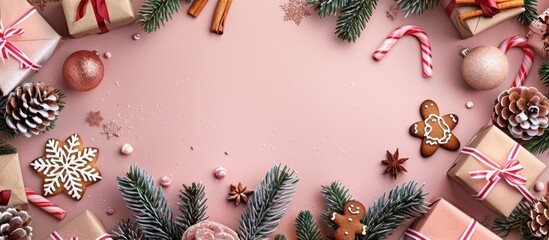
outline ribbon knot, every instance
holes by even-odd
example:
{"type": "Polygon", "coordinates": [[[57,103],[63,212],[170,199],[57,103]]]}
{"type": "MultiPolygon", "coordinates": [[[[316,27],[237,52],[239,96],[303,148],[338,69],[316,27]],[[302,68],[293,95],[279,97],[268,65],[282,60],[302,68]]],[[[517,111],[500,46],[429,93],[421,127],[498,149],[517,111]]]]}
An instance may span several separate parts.
{"type": "Polygon", "coordinates": [[[15,26],[23,22],[33,14],[37,11],[32,6],[31,8],[24,13],[24,14],[14,21],[11,25],[6,28],[5,29],[2,22],[0,18],[0,54],[2,55],[1,59],[4,64],[4,60],[9,60],[10,55],[16,59],[20,62],[20,68],[30,68],[34,70],[38,70],[42,67],[35,63],[20,49],[8,40],[10,37],[23,35],[25,29],[19,28],[15,28],[15,26]]]}
{"type": "Polygon", "coordinates": [[[105,0],[80,0],[80,2],[77,9],[76,20],[77,21],[78,21],[84,17],[86,12],[86,7],[89,1],[91,3],[95,17],[97,23],[101,32],[108,32],[108,28],[106,26],[105,22],[107,22],[111,23],[110,17],[109,15],[107,6],[105,0]]]}
{"type": "Polygon", "coordinates": [[[499,13],[500,13],[500,9],[499,9],[495,0],[475,0],[476,3],[479,4],[483,12],[483,15],[486,17],[490,17],[490,18],[499,13]]]}
{"type": "Polygon", "coordinates": [[[503,178],[510,185],[514,187],[530,201],[534,201],[535,197],[526,189],[525,185],[527,182],[527,178],[518,174],[525,169],[516,158],[520,150],[520,144],[515,143],[510,152],[504,167],[502,167],[475,148],[466,147],[460,152],[471,156],[490,169],[491,170],[484,170],[470,171],[469,174],[472,179],[485,179],[487,182],[475,197],[480,200],[484,200],[488,195],[496,184],[503,178]]]}

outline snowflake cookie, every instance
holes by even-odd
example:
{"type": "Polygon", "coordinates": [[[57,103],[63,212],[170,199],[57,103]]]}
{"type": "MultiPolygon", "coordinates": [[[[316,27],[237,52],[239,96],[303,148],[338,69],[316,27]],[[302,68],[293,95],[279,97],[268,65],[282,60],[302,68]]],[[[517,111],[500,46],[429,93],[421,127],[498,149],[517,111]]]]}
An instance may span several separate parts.
{"type": "Polygon", "coordinates": [[[455,114],[449,114],[442,116],[440,115],[438,106],[433,100],[425,100],[420,107],[420,113],[424,121],[415,122],[410,128],[409,131],[412,136],[423,139],[421,147],[421,155],[424,157],[429,157],[433,155],[440,146],[451,151],[457,151],[460,147],[460,142],[452,132],[452,131],[458,123],[459,119],[455,114]]]}
{"type": "Polygon", "coordinates": [[[73,134],[64,142],[54,139],[49,139],[46,144],[45,155],[35,160],[30,163],[31,167],[43,178],[44,196],[52,196],[60,193],[65,192],[75,199],[80,201],[84,194],[87,186],[94,184],[102,179],[101,173],[95,164],[98,159],[99,149],[90,147],[84,147],[81,139],[78,134],[73,134]]]}

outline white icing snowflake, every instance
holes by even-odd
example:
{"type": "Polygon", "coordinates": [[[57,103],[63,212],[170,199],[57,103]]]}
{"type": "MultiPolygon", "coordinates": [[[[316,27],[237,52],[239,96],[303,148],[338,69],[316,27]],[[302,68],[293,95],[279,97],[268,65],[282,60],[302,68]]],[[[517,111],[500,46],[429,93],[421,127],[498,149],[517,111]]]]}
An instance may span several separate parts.
{"type": "Polygon", "coordinates": [[[79,200],[81,199],[86,187],[102,179],[100,172],[95,166],[99,152],[98,149],[89,147],[84,148],[81,140],[78,134],[73,134],[64,142],[54,139],[49,139],[46,144],[45,155],[35,160],[30,164],[36,172],[40,173],[43,177],[44,196],[55,195],[64,191],[68,193],[73,198],[79,200]]]}

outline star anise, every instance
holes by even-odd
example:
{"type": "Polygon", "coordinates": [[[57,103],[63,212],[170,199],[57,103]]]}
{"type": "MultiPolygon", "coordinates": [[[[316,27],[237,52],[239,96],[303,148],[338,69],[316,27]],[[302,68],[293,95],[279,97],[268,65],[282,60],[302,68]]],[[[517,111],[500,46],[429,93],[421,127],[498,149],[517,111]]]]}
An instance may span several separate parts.
{"type": "Polygon", "coordinates": [[[243,185],[243,184],[239,182],[237,186],[232,184],[230,186],[230,190],[228,194],[229,195],[227,199],[230,200],[234,200],[236,205],[238,206],[242,200],[245,203],[249,202],[248,201],[248,195],[252,194],[254,192],[251,190],[247,190],[247,187],[243,185]]]}
{"type": "Polygon", "coordinates": [[[408,160],[408,158],[399,158],[399,152],[398,147],[396,151],[393,155],[388,150],[387,153],[387,160],[381,160],[382,164],[387,165],[387,166],[383,174],[391,173],[396,181],[397,177],[397,176],[399,172],[407,172],[407,171],[402,165],[404,162],[408,160]]]}

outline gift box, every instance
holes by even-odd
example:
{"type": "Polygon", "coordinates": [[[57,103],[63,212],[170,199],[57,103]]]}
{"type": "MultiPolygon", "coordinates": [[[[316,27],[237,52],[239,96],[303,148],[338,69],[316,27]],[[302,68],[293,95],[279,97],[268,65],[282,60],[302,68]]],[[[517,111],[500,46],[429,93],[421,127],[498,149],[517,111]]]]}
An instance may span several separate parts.
{"type": "Polygon", "coordinates": [[[543,13],[533,20],[529,27],[529,31],[527,35],[528,42],[543,58],[547,58],[549,54],[549,9],[543,12],[543,13]]]}
{"type": "Polygon", "coordinates": [[[448,172],[448,176],[463,186],[466,190],[493,210],[505,216],[509,216],[515,207],[521,202],[524,197],[528,200],[532,201],[535,199],[529,191],[532,186],[545,169],[546,165],[495,126],[488,126],[482,128],[462,151],[453,165],[448,172]]]}
{"type": "Polygon", "coordinates": [[[24,209],[28,209],[28,203],[27,199],[23,180],[21,172],[20,164],[18,154],[16,153],[14,154],[0,155],[0,206],[16,207],[20,207],[24,209]]]}
{"type": "Polygon", "coordinates": [[[501,238],[453,205],[444,199],[439,199],[431,204],[429,212],[424,216],[415,220],[409,229],[405,231],[405,236],[409,239],[434,239],[443,239],[447,240],[454,239],[484,240],[485,239],[495,240],[501,238]]]}
{"type": "MultiPolygon", "coordinates": [[[[524,7],[510,7],[509,5],[501,6],[501,11],[497,5],[495,6],[481,8],[479,4],[484,4],[484,2],[490,2],[485,0],[440,0],[441,4],[460,34],[463,39],[471,37],[496,25],[510,18],[512,18],[525,11],[524,7]],[[482,14],[482,16],[473,17],[462,21],[459,16],[467,16],[464,14],[469,14],[476,15],[472,13],[482,14]],[[491,16],[492,14],[496,15],[491,16]]],[[[522,6],[524,4],[523,0],[518,0],[522,2],[522,6]]],[[[516,0],[509,2],[517,3],[516,0]]]]}
{"type": "Polygon", "coordinates": [[[70,34],[75,38],[84,36],[90,34],[103,33],[113,29],[127,25],[134,21],[134,14],[131,0],[64,0],[62,3],[64,13],[69,31],[70,34]]]}
{"type": "Polygon", "coordinates": [[[72,239],[72,238],[96,240],[112,240],[112,239],[103,226],[100,220],[90,211],[86,210],[86,211],[71,220],[59,229],[50,234],[51,235],[44,240],[72,239]]]}
{"type": "Polygon", "coordinates": [[[50,58],[54,51],[62,41],[60,36],[51,27],[34,9],[27,1],[7,0],[0,0],[0,20],[3,25],[3,33],[10,33],[3,36],[7,41],[0,49],[6,52],[8,56],[0,56],[4,61],[0,65],[0,90],[3,96],[9,94],[12,90],[23,82],[31,78],[40,67],[44,63],[50,58]]]}

